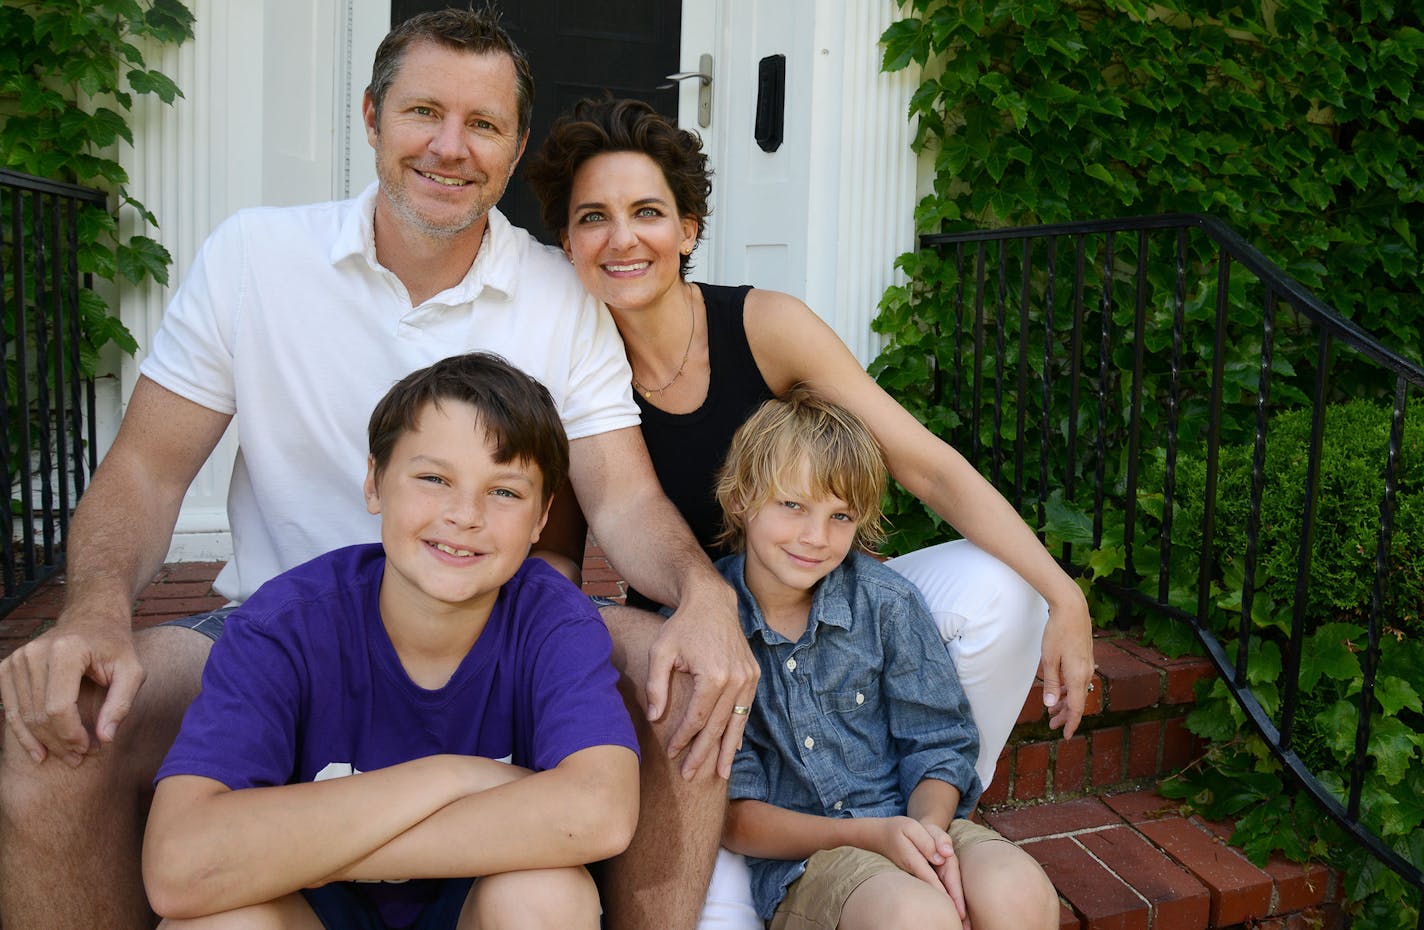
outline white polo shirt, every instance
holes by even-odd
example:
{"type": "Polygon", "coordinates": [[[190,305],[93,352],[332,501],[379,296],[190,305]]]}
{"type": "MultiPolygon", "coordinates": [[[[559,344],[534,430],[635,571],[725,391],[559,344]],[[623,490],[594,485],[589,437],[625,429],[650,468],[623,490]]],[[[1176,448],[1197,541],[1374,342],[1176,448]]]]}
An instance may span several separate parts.
{"type": "Polygon", "coordinates": [[[462,282],[412,309],[406,288],[375,259],[373,227],[375,184],[354,200],[297,207],[244,209],[218,227],[204,245],[168,310],[140,372],[162,386],[211,410],[235,416],[239,445],[227,499],[235,554],[214,585],[221,594],[239,602],[274,575],[333,548],[379,539],[379,520],[366,512],[362,491],[367,455],[366,426],[373,407],[390,386],[410,372],[448,356],[472,350],[495,351],[542,382],[555,398],[570,440],[639,424],[623,347],[607,310],[584,290],[562,252],[540,244],[493,209],[477,259],[462,282]]]}

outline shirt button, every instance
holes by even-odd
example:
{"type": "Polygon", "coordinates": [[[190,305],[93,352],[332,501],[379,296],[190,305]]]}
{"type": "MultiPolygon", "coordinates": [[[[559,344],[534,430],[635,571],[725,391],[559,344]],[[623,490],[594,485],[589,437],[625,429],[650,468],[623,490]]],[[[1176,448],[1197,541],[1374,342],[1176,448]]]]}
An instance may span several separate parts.
{"type": "Polygon", "coordinates": [[[838,801],[833,804],[833,809],[838,811],[842,809],[844,802],[838,801]]]}
{"type": "Polygon", "coordinates": [[[788,670],[794,671],[797,667],[797,661],[793,658],[789,658],[786,663],[788,670]]]}
{"type": "Polygon", "coordinates": [[[865,699],[862,692],[857,692],[855,698],[855,703],[859,705],[863,704],[865,699]]]}
{"type": "Polygon", "coordinates": [[[815,743],[814,739],[808,736],[804,739],[803,744],[807,749],[812,749],[815,743]]]}

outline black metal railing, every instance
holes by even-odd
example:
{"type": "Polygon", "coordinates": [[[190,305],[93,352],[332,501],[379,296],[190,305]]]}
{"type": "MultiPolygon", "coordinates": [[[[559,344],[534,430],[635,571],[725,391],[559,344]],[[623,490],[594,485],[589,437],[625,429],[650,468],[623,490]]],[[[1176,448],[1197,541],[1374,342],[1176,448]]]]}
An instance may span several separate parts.
{"type": "Polygon", "coordinates": [[[1171,617],[1194,630],[1238,704],[1284,766],[1347,833],[1414,888],[1424,891],[1424,872],[1368,828],[1360,817],[1383,632],[1395,629],[1401,586],[1420,575],[1421,555],[1393,551],[1407,412],[1423,413],[1424,368],[1385,347],[1323,303],[1225,225],[1204,215],[1161,216],[924,236],[921,245],[936,256],[934,270],[916,281],[916,321],[934,349],[920,397],[947,427],[947,437],[1062,549],[1065,565],[1085,546],[1099,558],[1087,572],[1117,605],[1123,624],[1171,617]],[[1378,477],[1378,527],[1368,551],[1369,603],[1353,618],[1368,626],[1350,761],[1331,792],[1301,753],[1301,661],[1305,632],[1319,623],[1312,573],[1322,498],[1322,442],[1328,415],[1361,398],[1377,403],[1388,440],[1356,450],[1378,477]],[[1293,417],[1301,478],[1289,515],[1291,595],[1266,601],[1266,558],[1281,566],[1281,552],[1267,549],[1267,530],[1279,541],[1279,525],[1262,526],[1264,502],[1274,507],[1288,492],[1267,484],[1267,451],[1278,453],[1293,417]],[[1266,697],[1248,662],[1263,639],[1276,643],[1283,666],[1266,697]],[[1223,574],[1235,575],[1240,603],[1223,603],[1223,574]]]}
{"type": "Polygon", "coordinates": [[[81,365],[81,293],[91,285],[90,276],[79,269],[79,234],[82,212],[91,208],[106,209],[106,196],[102,192],[0,169],[0,350],[6,370],[0,381],[0,464],[8,489],[6,505],[0,509],[0,575],[4,575],[0,615],[8,612],[38,585],[62,569],[70,514],[95,466],[94,382],[81,365]]]}

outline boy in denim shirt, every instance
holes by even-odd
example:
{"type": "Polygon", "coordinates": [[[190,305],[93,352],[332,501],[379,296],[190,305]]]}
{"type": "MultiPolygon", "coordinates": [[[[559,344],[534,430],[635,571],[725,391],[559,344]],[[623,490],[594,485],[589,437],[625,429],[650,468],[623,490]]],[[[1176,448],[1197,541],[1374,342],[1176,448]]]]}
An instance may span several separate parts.
{"type": "Polygon", "coordinates": [[[785,400],[768,401],[738,430],[717,487],[725,525],[722,541],[738,551],[717,566],[738,591],[742,624],[762,670],[757,699],[732,770],[724,846],[749,857],[756,909],[772,928],[955,928],[1032,930],[1058,927],[1059,907],[1055,890],[1035,860],[999,835],[966,819],[982,789],[974,769],[978,736],[956,673],[915,586],[858,548],[876,542],[886,468],[865,423],[848,411],[798,387],[785,400]]]}

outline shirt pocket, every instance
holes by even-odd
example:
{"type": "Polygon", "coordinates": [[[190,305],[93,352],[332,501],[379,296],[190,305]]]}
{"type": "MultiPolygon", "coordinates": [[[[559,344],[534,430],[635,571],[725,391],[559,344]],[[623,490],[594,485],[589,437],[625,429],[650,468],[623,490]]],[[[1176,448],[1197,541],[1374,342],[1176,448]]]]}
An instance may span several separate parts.
{"type": "Polygon", "coordinates": [[[819,697],[829,725],[833,729],[847,768],[854,773],[865,776],[880,776],[886,767],[888,738],[879,682],[873,677],[859,680],[849,679],[823,691],[819,697]]]}

